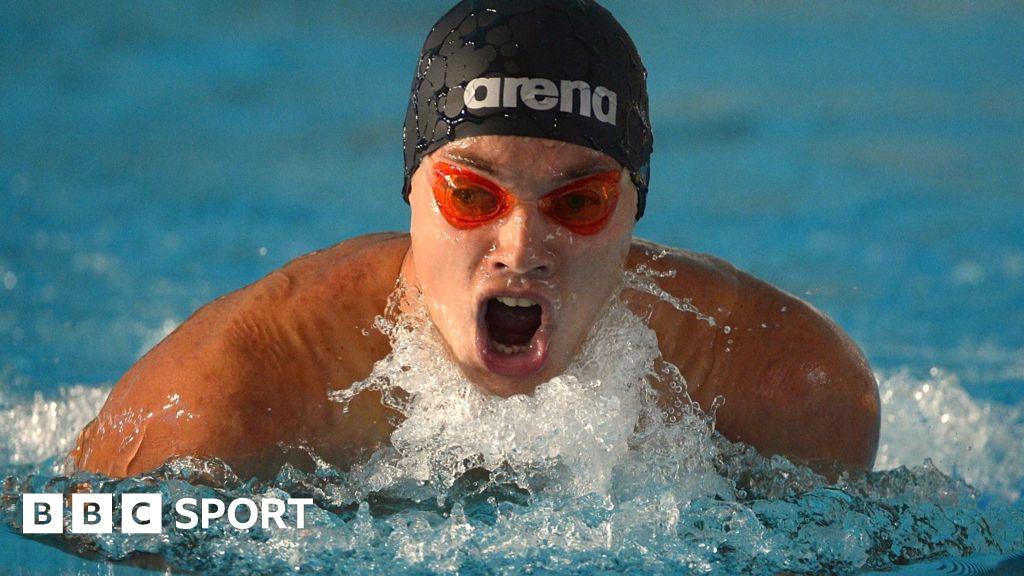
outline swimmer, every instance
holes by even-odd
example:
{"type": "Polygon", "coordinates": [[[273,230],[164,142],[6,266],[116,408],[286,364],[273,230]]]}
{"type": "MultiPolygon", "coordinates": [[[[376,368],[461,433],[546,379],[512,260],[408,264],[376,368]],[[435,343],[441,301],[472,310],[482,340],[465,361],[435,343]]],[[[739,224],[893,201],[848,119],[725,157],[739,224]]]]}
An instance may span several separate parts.
{"type": "MultiPolygon", "coordinates": [[[[177,456],[218,457],[242,475],[272,476],[286,462],[309,469],[309,455],[288,447],[305,446],[329,463],[344,467],[360,461],[387,444],[400,415],[382,403],[379,391],[365,389],[344,406],[330,397],[364,379],[391,348],[387,337],[373,327],[399,283],[420,297],[450,359],[482,393],[504,397],[528,393],[565,370],[613,298],[620,297],[655,330],[663,358],[677,366],[687,382],[689,396],[707,409],[722,396],[715,426],[725,437],[826,470],[869,470],[879,442],[879,402],[875,380],[862,353],[840,329],[814,308],[717,258],[634,239],[632,230],[646,209],[652,142],[644,68],[631,40],[611,14],[592,0],[464,0],[439,20],[426,39],[417,67],[404,130],[406,199],[412,209],[409,232],[368,235],[301,257],[253,284],[205,305],[133,366],[116,384],[98,416],[83,430],[71,455],[74,467],[120,477],[150,470],[177,456]],[[653,278],[661,290],[715,318],[713,323],[648,294],[622,288],[625,270],[660,270],[653,278]]],[[[654,381],[660,400],[670,403],[680,392],[654,381]]]]}

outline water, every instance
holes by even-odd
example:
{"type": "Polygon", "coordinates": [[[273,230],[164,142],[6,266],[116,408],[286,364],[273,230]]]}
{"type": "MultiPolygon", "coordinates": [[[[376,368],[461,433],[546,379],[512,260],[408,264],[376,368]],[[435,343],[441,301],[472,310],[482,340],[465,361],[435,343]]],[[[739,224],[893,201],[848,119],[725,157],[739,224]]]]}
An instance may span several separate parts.
{"type": "MultiPolygon", "coordinates": [[[[465,428],[444,439],[482,454],[480,461],[424,446],[440,412],[423,411],[401,445],[353,473],[284,471],[274,483],[250,484],[208,464],[183,463],[161,470],[151,482],[128,480],[104,485],[112,491],[158,490],[167,494],[308,495],[318,502],[307,531],[168,533],[158,538],[110,538],[44,544],[1,530],[4,565],[26,573],[109,573],[107,560],[143,550],[157,553],[148,565],[263,572],[299,567],[310,571],[615,572],[851,572],[886,570],[908,563],[919,572],[955,569],[954,558],[990,568],[1024,548],[1020,439],[1024,430],[1024,146],[1023,10],[1014,3],[748,5],[733,2],[685,5],[669,2],[607,3],[634,36],[650,72],[655,145],[650,206],[637,235],[718,255],[814,303],[850,332],[877,370],[883,402],[882,440],[874,474],[833,485],[783,461],[765,461],[715,438],[702,415],[685,411],[682,425],[660,427],[645,419],[643,389],[627,371],[597,383],[585,373],[541,392],[591,411],[549,412],[556,402],[487,407],[463,395],[464,404],[436,408],[485,411],[520,438],[520,451],[468,443],[465,428]],[[521,435],[523,418],[593,423],[592,432],[563,442],[521,435]],[[622,450],[631,442],[615,413],[645,423],[651,450],[622,450]]],[[[407,209],[401,201],[400,127],[408,82],[425,28],[444,9],[432,1],[360,7],[221,4],[213,8],[164,3],[75,7],[34,2],[0,7],[0,252],[0,454],[6,498],[32,487],[58,491],[85,478],[64,479],[59,460],[116,379],[135,358],[207,300],[254,280],[299,254],[359,233],[406,227],[407,209]]],[[[652,358],[635,349],[636,373],[652,358]]]]}

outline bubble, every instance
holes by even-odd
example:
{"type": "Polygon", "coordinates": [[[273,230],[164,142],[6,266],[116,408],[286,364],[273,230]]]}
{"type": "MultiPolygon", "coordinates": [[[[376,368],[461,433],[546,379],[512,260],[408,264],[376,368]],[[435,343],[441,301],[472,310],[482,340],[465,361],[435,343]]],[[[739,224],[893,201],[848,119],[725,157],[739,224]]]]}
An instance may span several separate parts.
{"type": "Polygon", "coordinates": [[[30,403],[17,404],[0,411],[0,429],[5,430],[5,442],[0,445],[0,462],[11,464],[39,463],[49,458],[67,453],[74,446],[79,430],[94,417],[105,400],[110,388],[76,385],[68,387],[61,387],[56,399],[49,399],[37,392],[30,403]]]}
{"type": "MultiPolygon", "coordinates": [[[[239,478],[222,461],[183,457],[136,478],[110,479],[85,473],[61,477],[55,462],[38,463],[30,473],[8,475],[3,485],[3,502],[16,502],[23,492],[67,492],[87,485],[100,492],[160,491],[166,507],[182,497],[248,498],[313,497],[306,528],[235,530],[218,521],[207,530],[187,531],[170,528],[152,537],[119,533],[54,540],[58,546],[100,558],[121,559],[139,553],[155,555],[177,570],[210,573],[367,573],[488,573],[860,573],[952,556],[1005,553],[1024,548],[1019,509],[991,501],[994,495],[1012,502],[1021,484],[1019,440],[1023,429],[1019,408],[980,403],[965,393],[955,376],[935,366],[922,380],[902,371],[879,378],[884,421],[878,471],[844,475],[832,484],[811,469],[724,439],[712,430],[719,397],[704,414],[689,396],[678,368],[660,358],[654,332],[614,299],[566,373],[540,386],[535,394],[504,399],[482,396],[450,360],[416,293],[401,288],[375,325],[392,340],[393,353],[376,365],[369,377],[334,397],[342,403],[361,390],[376,390],[404,415],[392,443],[345,470],[338,469],[307,446],[293,447],[309,455],[316,469],[304,472],[286,464],[271,481],[239,478]],[[660,399],[653,381],[667,381],[672,397],[660,399]]],[[[14,437],[8,463],[33,462],[65,453],[78,430],[98,409],[110,388],[70,387],[58,397],[39,397],[20,403],[5,398],[5,429],[26,432],[14,437]]],[[[142,411],[111,422],[129,441],[137,436],[142,411]]],[[[13,505],[0,509],[4,523],[15,527],[21,512],[13,505]]]]}
{"type": "MultiPolygon", "coordinates": [[[[391,482],[403,479],[429,484],[444,495],[471,466],[496,471],[523,489],[532,490],[538,477],[550,491],[554,485],[568,494],[609,493],[616,470],[638,444],[638,435],[651,438],[665,434],[660,430],[667,426],[650,383],[660,358],[656,334],[616,298],[595,326],[566,373],[538,386],[533,394],[501,398],[483,395],[449,358],[438,334],[426,317],[421,301],[414,310],[404,309],[396,322],[380,319],[378,327],[392,338],[392,353],[376,365],[371,376],[334,397],[343,403],[359,392],[372,389],[381,391],[388,405],[405,416],[390,438],[394,449],[383,472],[391,482]]],[[[657,374],[676,395],[677,419],[687,421],[688,430],[697,439],[711,436],[711,424],[698,415],[699,407],[686,396],[683,378],[674,368],[657,374]]],[[[370,482],[380,486],[381,476],[370,482]]]]}
{"type": "Polygon", "coordinates": [[[1011,503],[1019,500],[1024,482],[1024,457],[1019,450],[1019,439],[1024,433],[1024,413],[1021,408],[983,402],[972,398],[962,386],[958,377],[937,367],[932,367],[926,380],[917,379],[905,370],[879,376],[879,391],[884,415],[876,467],[880,470],[918,464],[929,457],[940,470],[956,474],[977,488],[1011,503]]]}
{"type": "Polygon", "coordinates": [[[705,322],[710,326],[716,326],[714,317],[705,315],[687,298],[680,299],[664,291],[652,278],[644,276],[636,271],[626,270],[624,274],[623,283],[624,287],[652,295],[669,304],[681,312],[693,314],[699,319],[705,322]]]}

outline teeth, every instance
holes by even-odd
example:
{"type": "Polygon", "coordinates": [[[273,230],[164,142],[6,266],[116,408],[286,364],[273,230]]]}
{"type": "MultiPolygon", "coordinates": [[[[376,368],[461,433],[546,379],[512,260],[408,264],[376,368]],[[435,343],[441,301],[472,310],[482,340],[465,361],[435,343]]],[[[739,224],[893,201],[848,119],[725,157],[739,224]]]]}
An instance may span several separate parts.
{"type": "Polygon", "coordinates": [[[530,346],[522,345],[506,345],[492,341],[492,344],[495,350],[503,354],[510,355],[522,353],[528,351],[530,346]]]}
{"type": "Polygon", "coordinates": [[[510,307],[528,307],[537,305],[536,301],[526,298],[520,298],[500,296],[496,299],[501,303],[510,307]]]}

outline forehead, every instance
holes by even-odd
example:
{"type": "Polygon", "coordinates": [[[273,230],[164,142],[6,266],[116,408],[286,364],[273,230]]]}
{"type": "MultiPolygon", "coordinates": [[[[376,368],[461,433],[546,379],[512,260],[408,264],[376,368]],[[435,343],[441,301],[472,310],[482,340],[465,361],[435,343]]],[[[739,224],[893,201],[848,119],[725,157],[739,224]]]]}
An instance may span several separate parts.
{"type": "Polygon", "coordinates": [[[464,164],[480,172],[502,181],[548,183],[555,183],[570,180],[595,173],[621,169],[619,163],[610,156],[587,147],[561,141],[529,137],[487,135],[460,139],[449,143],[434,153],[434,159],[464,164]]]}

